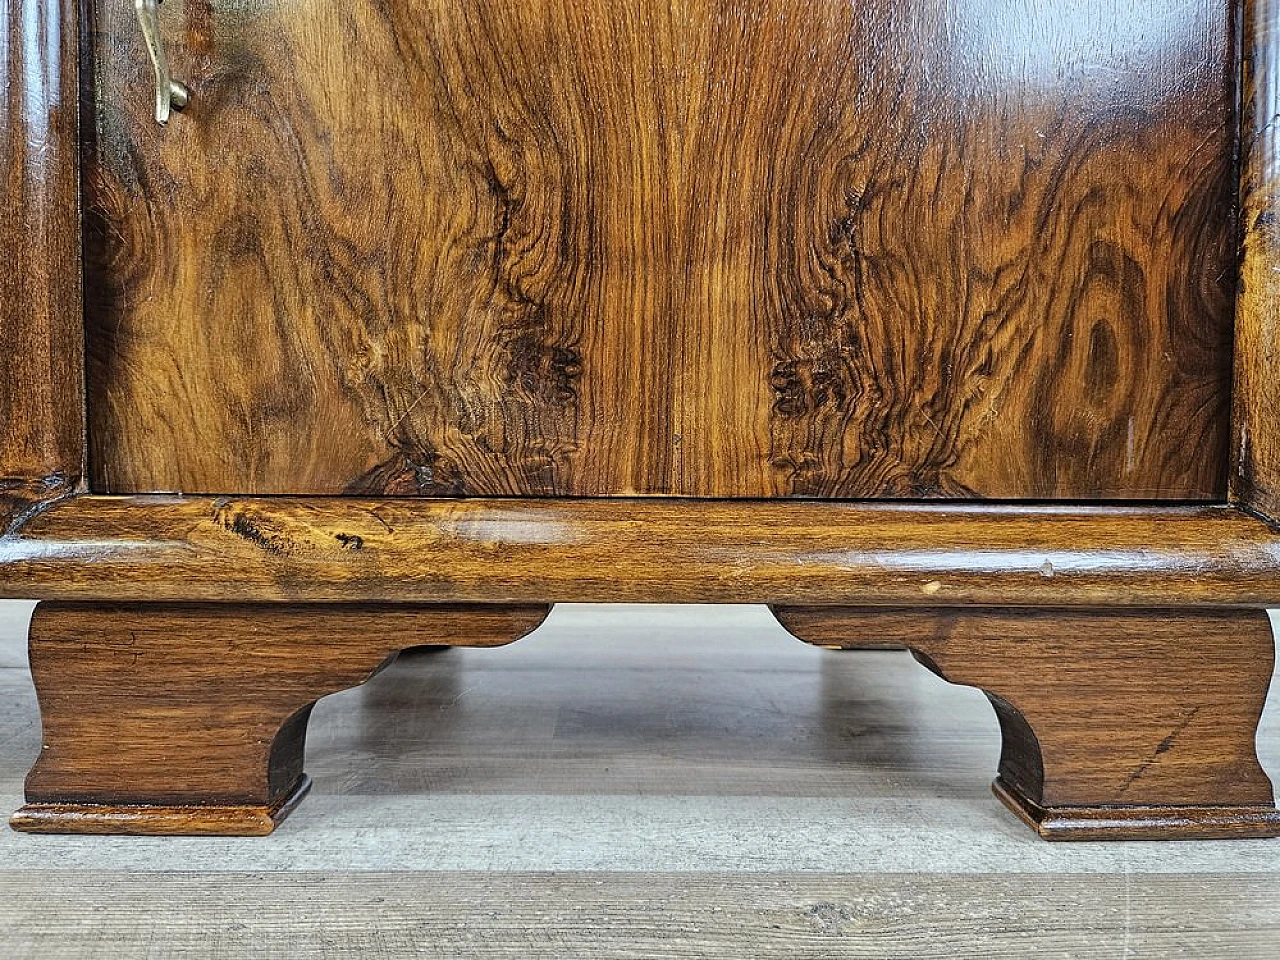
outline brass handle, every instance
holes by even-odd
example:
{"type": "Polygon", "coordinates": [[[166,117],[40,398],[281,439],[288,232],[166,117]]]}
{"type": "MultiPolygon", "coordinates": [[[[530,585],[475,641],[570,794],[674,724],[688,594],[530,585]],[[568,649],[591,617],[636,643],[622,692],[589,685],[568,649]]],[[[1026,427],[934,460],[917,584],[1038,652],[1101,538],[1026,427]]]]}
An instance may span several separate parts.
{"type": "Polygon", "coordinates": [[[135,9],[149,53],[156,83],[155,120],[162,125],[167,124],[171,109],[180,110],[190,101],[190,91],[182,82],[173,79],[170,75],[161,35],[159,20],[159,4],[163,0],[135,0],[135,9]]]}

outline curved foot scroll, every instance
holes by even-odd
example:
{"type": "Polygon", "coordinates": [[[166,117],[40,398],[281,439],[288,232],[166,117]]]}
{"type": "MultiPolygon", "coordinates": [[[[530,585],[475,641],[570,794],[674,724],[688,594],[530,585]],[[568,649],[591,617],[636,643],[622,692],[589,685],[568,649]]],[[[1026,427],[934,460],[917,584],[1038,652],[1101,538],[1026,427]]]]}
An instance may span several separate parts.
{"type": "Polygon", "coordinates": [[[31,832],[246,835],[269,834],[305,793],[308,783],[303,771],[306,729],[312,706],[318,698],[365,682],[402,649],[424,643],[490,647],[511,642],[531,632],[546,616],[549,606],[437,605],[433,606],[100,604],[48,603],[37,606],[31,624],[30,659],[41,707],[44,744],[26,783],[26,804],[10,821],[15,829],[31,832]]]}
{"type": "Polygon", "coordinates": [[[974,608],[912,610],[835,607],[781,607],[773,611],[785,628],[804,641],[824,646],[845,645],[860,635],[911,648],[920,661],[950,682],[982,688],[994,705],[1004,739],[995,793],[1045,839],[1242,838],[1280,835],[1272,786],[1257,758],[1255,739],[1273,669],[1274,645],[1268,614],[1259,610],[996,609],[974,608]]]}

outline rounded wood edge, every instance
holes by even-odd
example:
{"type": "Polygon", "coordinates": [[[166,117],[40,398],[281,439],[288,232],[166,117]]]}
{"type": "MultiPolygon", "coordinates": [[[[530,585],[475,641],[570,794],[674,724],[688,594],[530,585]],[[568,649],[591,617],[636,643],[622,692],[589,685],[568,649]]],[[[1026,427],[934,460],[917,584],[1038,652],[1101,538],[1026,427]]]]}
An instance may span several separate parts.
{"type": "Polygon", "coordinates": [[[296,807],[311,789],[311,779],[304,775],[280,801],[270,806],[171,806],[28,803],[15,812],[9,821],[11,828],[19,832],[39,834],[125,835],[144,836],[263,836],[270,834],[296,807]]]}
{"type": "Polygon", "coordinates": [[[1242,234],[1238,262],[1230,457],[1228,475],[1231,497],[1275,523],[1280,517],[1280,428],[1274,413],[1280,392],[1275,373],[1274,345],[1280,325],[1280,312],[1277,308],[1277,266],[1280,262],[1280,233],[1276,215],[1280,207],[1280,142],[1274,121],[1275,90],[1280,72],[1280,3],[1275,0],[1244,0],[1240,7],[1239,213],[1242,234]]]}
{"type": "Polygon", "coordinates": [[[1280,837],[1280,812],[1274,805],[1226,806],[1193,806],[1073,807],[1043,808],[1024,797],[998,778],[992,785],[993,793],[1016,815],[1043,839],[1053,841],[1115,841],[1197,839],[1254,839],[1280,837]]]}
{"type": "Polygon", "coordinates": [[[89,602],[371,603],[376,604],[742,603],[932,608],[966,606],[1266,607],[1280,605],[1280,531],[1230,505],[1117,506],[618,499],[538,500],[80,496],[61,502],[0,539],[0,598],[89,602]]]}

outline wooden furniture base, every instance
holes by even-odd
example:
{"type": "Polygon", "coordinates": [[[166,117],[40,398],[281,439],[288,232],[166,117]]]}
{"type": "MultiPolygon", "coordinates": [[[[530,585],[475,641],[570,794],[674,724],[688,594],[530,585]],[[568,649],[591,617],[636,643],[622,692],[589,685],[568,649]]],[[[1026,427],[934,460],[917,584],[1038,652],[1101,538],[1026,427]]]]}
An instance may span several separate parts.
{"type": "MultiPolygon", "coordinates": [[[[269,834],[303,796],[309,784],[302,770],[306,727],[316,699],[366,681],[401,650],[424,644],[497,646],[527,635],[547,616],[548,605],[418,604],[124,604],[57,602],[38,605],[31,626],[30,659],[42,710],[45,745],[27,780],[27,804],[10,821],[15,829],[32,832],[221,835],[269,834]]],[[[1112,839],[1275,836],[1280,830],[1271,784],[1258,761],[1254,740],[1272,672],[1273,640],[1266,612],[1251,610],[937,608],[931,609],[779,606],[773,610],[786,629],[808,642],[825,646],[887,644],[911,648],[919,661],[948,680],[984,689],[996,709],[1004,741],[995,792],[1046,839],[1112,839]]]]}
{"type": "Polygon", "coordinates": [[[1031,610],[1010,608],[921,610],[801,607],[776,607],[777,618],[795,636],[820,646],[859,645],[868,638],[909,647],[919,661],[948,681],[983,688],[995,709],[1004,739],[995,794],[1045,839],[1120,839],[1266,837],[1280,834],[1272,786],[1257,758],[1255,739],[1273,669],[1274,645],[1268,614],[1253,610],[1031,610]]]}
{"type": "Polygon", "coordinates": [[[510,642],[532,631],[548,613],[548,606],[312,606],[122,605],[57,603],[37,606],[31,625],[30,659],[42,711],[44,747],[25,784],[28,803],[10,821],[16,829],[39,832],[228,835],[269,834],[307,791],[303,768],[306,729],[313,704],[318,698],[362,683],[391,661],[400,649],[423,641],[466,646],[494,646],[510,642]]]}

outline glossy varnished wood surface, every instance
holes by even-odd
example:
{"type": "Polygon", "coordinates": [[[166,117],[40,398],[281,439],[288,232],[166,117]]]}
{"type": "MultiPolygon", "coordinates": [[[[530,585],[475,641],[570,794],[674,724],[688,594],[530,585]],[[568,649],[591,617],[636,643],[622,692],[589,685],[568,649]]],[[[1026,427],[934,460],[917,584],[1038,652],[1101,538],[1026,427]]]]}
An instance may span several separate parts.
{"type": "Polygon", "coordinates": [[[1104,507],[675,500],[382,500],[351,498],[206,498],[90,496],[56,505],[28,522],[20,532],[0,539],[0,596],[36,599],[165,601],[618,602],[1077,606],[1280,606],[1280,538],[1263,521],[1231,507],[1104,507]]]}
{"type": "Polygon", "coordinates": [[[1232,495],[1275,521],[1280,521],[1280,357],[1280,141],[1276,127],[1280,94],[1280,4],[1273,0],[1245,0],[1244,5],[1240,200],[1243,231],[1237,317],[1231,485],[1232,495]]]}
{"type": "Polygon", "coordinates": [[[150,77],[129,4],[91,2],[95,111],[88,175],[90,396],[95,490],[236,493],[1097,498],[1219,498],[1225,493],[1234,258],[1232,5],[1226,0],[1070,3],[781,0],[645,0],[637,5],[497,0],[219,5],[171,0],[162,13],[174,72],[194,88],[192,106],[162,131],[150,118],[150,77]]]}
{"type": "Polygon", "coordinates": [[[74,489],[82,477],[84,456],[83,355],[79,197],[78,84],[79,5],[71,0],[5,0],[0,23],[0,236],[0,458],[0,530],[8,527],[30,508],[74,489]]]}

